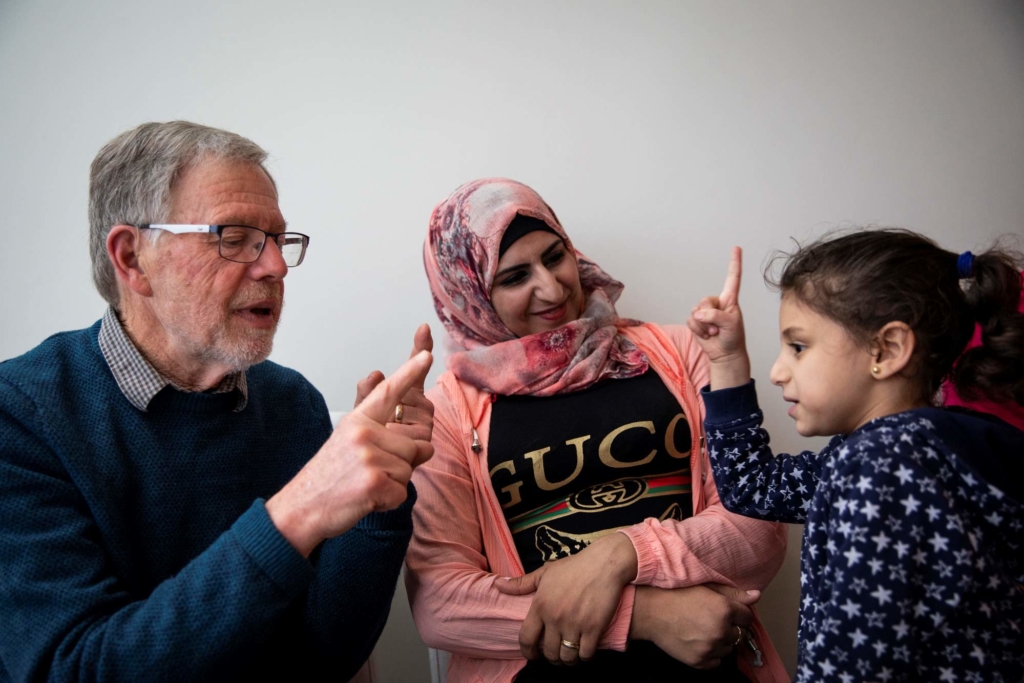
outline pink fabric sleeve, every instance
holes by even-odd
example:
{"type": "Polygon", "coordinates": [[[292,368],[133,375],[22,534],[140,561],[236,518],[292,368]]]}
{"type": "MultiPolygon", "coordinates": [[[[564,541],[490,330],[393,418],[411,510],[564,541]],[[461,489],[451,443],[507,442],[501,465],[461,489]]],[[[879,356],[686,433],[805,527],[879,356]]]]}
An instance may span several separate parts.
{"type": "MultiPolygon", "coordinates": [[[[631,539],[638,556],[638,572],[634,584],[670,588],[686,587],[711,582],[722,583],[744,589],[764,589],[782,566],[786,553],[788,535],[784,524],[755,520],[730,513],[722,506],[706,454],[702,450],[700,470],[706,501],[706,508],[692,517],[681,521],[650,519],[621,531],[631,539]]],[[[699,393],[710,377],[709,362],[690,331],[682,326],[662,327],[675,344],[698,398],[701,424],[704,418],[704,406],[699,393]]]]}
{"type": "MultiPolygon", "coordinates": [[[[493,585],[500,574],[491,573],[491,566],[511,566],[508,559],[491,561],[485,554],[485,534],[491,547],[502,547],[497,531],[482,528],[478,511],[478,497],[460,439],[458,413],[439,388],[428,394],[435,405],[435,423],[432,441],[435,447],[435,456],[415,471],[413,478],[419,496],[414,508],[414,533],[408,550],[406,580],[413,617],[421,638],[430,647],[479,658],[520,659],[519,630],[531,604],[532,596],[510,596],[500,593],[493,585]]],[[[631,586],[625,590],[614,618],[599,644],[600,649],[625,650],[636,590],[631,586]]]]}

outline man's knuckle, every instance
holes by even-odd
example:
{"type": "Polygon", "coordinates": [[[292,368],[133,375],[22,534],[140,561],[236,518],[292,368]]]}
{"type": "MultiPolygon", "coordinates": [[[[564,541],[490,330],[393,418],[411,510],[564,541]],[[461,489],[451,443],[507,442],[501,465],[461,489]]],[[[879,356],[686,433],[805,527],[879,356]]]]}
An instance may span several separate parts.
{"type": "Polygon", "coordinates": [[[379,496],[384,494],[389,478],[385,472],[375,467],[369,467],[366,473],[365,478],[367,488],[375,494],[379,496]]]}

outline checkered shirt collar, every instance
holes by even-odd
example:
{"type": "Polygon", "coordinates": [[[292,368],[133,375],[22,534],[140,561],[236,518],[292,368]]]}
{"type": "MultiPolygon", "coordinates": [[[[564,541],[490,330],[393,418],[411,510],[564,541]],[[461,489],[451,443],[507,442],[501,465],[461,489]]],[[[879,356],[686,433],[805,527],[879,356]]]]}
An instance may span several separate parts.
{"type": "MultiPolygon", "coordinates": [[[[121,391],[131,404],[140,411],[146,412],[153,397],[168,385],[174,385],[171,381],[160,374],[144,357],[126,333],[113,308],[109,306],[102,319],[98,342],[104,357],[121,391]]],[[[238,412],[246,408],[248,392],[245,372],[239,372],[227,376],[212,393],[225,393],[237,390],[239,395],[237,404],[233,411],[238,412]]]]}

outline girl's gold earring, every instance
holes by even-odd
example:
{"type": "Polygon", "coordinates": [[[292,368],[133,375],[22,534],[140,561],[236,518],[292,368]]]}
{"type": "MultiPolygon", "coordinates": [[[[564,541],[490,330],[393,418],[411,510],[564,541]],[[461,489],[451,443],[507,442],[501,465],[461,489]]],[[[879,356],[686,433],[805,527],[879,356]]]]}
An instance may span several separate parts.
{"type": "Polygon", "coordinates": [[[873,374],[879,374],[881,370],[879,366],[875,365],[876,366],[873,366],[871,370],[873,374]]]}

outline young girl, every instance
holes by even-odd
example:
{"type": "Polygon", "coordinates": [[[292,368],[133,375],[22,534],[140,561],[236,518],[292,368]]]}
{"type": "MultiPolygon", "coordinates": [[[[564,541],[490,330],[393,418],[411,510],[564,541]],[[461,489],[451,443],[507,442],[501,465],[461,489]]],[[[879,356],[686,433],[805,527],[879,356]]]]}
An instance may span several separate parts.
{"type": "Polygon", "coordinates": [[[933,407],[932,399],[947,376],[961,393],[1024,403],[1024,316],[1017,311],[1022,281],[1011,255],[993,250],[975,257],[946,252],[924,237],[902,230],[870,230],[829,238],[800,249],[788,259],[776,286],[781,290],[780,323],[782,349],[769,377],[782,391],[800,435],[835,435],[822,452],[772,456],[754,389],[738,298],[741,269],[739,248],[735,249],[722,296],[703,299],[687,322],[711,360],[710,386],[704,389],[709,455],[718,489],[727,510],[761,519],[805,524],[802,554],[798,681],[1021,681],[1024,670],[1024,591],[1022,583],[1024,433],[999,419],[971,411],[933,407]],[[966,352],[951,376],[952,365],[970,339],[977,320],[985,331],[983,346],[966,352]]]}

